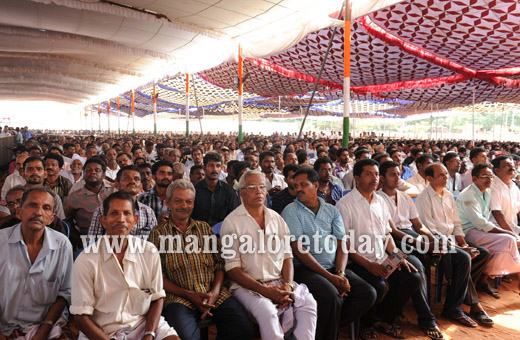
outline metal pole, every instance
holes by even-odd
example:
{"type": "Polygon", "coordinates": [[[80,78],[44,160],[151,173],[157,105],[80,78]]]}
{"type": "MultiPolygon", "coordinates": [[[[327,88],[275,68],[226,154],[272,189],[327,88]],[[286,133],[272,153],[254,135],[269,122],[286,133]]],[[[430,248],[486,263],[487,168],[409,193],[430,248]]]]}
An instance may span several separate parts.
{"type": "Polygon", "coordinates": [[[134,136],[136,135],[135,126],[135,96],[134,89],[132,89],[131,94],[131,103],[132,117],[133,135],[134,136]]]}
{"type": "Polygon", "coordinates": [[[98,101],[98,118],[99,130],[98,130],[100,134],[101,132],[101,111],[100,104],[98,101]]]}
{"type": "Polygon", "coordinates": [[[495,141],[495,129],[496,119],[497,105],[499,104],[495,103],[494,107],[493,116],[493,126],[492,131],[493,141],[495,141]]]}
{"type": "Polygon", "coordinates": [[[91,105],[90,108],[91,124],[91,134],[93,134],[94,119],[93,116],[93,105],[91,105]]]}
{"type": "Polygon", "coordinates": [[[472,144],[475,145],[475,95],[476,91],[475,86],[475,78],[473,78],[473,84],[472,103],[472,144]]]}
{"type": "Polygon", "coordinates": [[[429,138],[431,141],[432,137],[433,123],[433,104],[431,104],[430,121],[430,127],[429,138]]]}
{"type": "MultiPolygon", "coordinates": [[[[331,37],[329,40],[329,44],[320,68],[320,71],[316,80],[312,94],[308,104],[306,110],[299,132],[298,137],[300,140],[302,133],[311,105],[321,77],[324,67],[326,61],[330,50],[332,46],[332,42],[336,32],[337,28],[334,26],[331,37]]],[[[344,7],[342,7],[338,15],[338,19],[340,19],[344,7]]],[[[349,34],[350,38],[350,22],[348,26],[349,34]]],[[[350,44],[350,39],[348,39],[348,44],[350,44]]],[[[350,46],[349,48],[349,56],[350,54],[350,46]]],[[[350,56],[349,58],[349,64],[350,62],[350,56]]],[[[345,139],[344,135],[342,139],[345,139]]],[[[348,141],[348,135],[347,137],[347,143],[348,141]]],[[[345,26],[347,26],[346,24],[345,22],[345,26]]],[[[350,97],[350,91],[349,94],[350,97]]],[[[345,88],[344,91],[345,93],[345,88]]]]}
{"type": "Polygon", "coordinates": [[[118,119],[118,135],[121,135],[120,124],[120,104],[119,95],[117,98],[117,103],[118,119]]]}
{"type": "Polygon", "coordinates": [[[238,143],[242,142],[243,138],[243,67],[242,48],[239,43],[238,50],[238,78],[239,83],[238,90],[238,121],[239,125],[238,136],[238,143]]]}
{"type": "Polygon", "coordinates": [[[108,129],[108,133],[110,136],[110,100],[108,100],[107,103],[107,120],[108,126],[107,124],[108,129]]]}
{"type": "Polygon", "coordinates": [[[505,108],[503,103],[502,108],[501,122],[500,133],[500,141],[502,141],[503,124],[504,122],[504,112],[505,108]]]}
{"type": "Polygon", "coordinates": [[[154,127],[154,137],[158,138],[157,137],[157,107],[156,98],[157,100],[156,90],[155,79],[153,82],[153,109],[154,127]]]}
{"type": "Polygon", "coordinates": [[[186,103],[185,107],[186,115],[185,121],[186,119],[186,126],[185,137],[188,138],[189,136],[189,104],[190,100],[189,87],[189,74],[186,74],[186,103]]]}
{"type": "Polygon", "coordinates": [[[88,120],[87,105],[85,108],[85,114],[84,112],[85,118],[85,130],[88,131],[88,120]]]}
{"type": "Polygon", "coordinates": [[[350,73],[351,41],[351,0],[345,0],[344,6],[345,6],[344,34],[344,68],[343,101],[343,136],[342,147],[348,147],[349,137],[349,123],[351,107],[350,98],[350,79],[351,73],[350,73]]]}

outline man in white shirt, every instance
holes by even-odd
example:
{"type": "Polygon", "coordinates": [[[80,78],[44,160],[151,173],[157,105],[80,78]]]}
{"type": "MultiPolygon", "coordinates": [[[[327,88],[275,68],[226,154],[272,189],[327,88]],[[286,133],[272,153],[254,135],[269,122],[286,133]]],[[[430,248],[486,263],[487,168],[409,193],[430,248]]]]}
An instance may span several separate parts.
{"type": "Polygon", "coordinates": [[[75,317],[80,332],[79,339],[109,339],[179,340],[175,330],[169,326],[161,315],[165,293],[163,289],[163,282],[160,258],[155,246],[151,243],[129,235],[140,217],[136,212],[136,203],[128,193],[119,190],[106,198],[103,203],[104,208],[101,222],[106,231],[106,235],[83,250],[74,264],[72,278],[72,300],[70,311],[75,317]]]}
{"type": "Polygon", "coordinates": [[[417,167],[417,172],[414,176],[407,180],[408,183],[415,186],[415,192],[418,194],[422,193],[428,185],[425,174],[425,170],[429,165],[433,163],[433,157],[429,154],[423,154],[414,161],[417,167]]]}
{"type": "MultiPolygon", "coordinates": [[[[384,199],[375,193],[379,183],[379,176],[378,163],[371,159],[362,159],[355,164],[353,171],[356,187],[353,191],[341,198],[336,206],[341,213],[345,227],[349,236],[349,256],[352,262],[348,267],[374,287],[377,293],[377,298],[375,307],[360,319],[364,327],[376,326],[380,331],[398,338],[403,337],[403,331],[396,321],[406,303],[419,289],[421,278],[416,268],[405,259],[401,263],[401,269],[395,271],[388,275],[387,268],[381,264],[396,248],[391,236],[391,216],[384,199]],[[376,317],[380,319],[382,323],[376,323],[376,317]],[[382,278],[389,276],[386,280],[382,278]],[[386,281],[390,282],[388,287],[386,281]]],[[[364,337],[372,338],[378,335],[374,333],[364,337]]]]}
{"type": "Polygon", "coordinates": [[[483,262],[487,262],[489,252],[482,251],[482,255],[478,252],[477,248],[469,246],[465,239],[453,196],[446,188],[448,173],[445,167],[441,164],[435,163],[426,168],[425,173],[430,185],[417,197],[416,204],[420,220],[434,235],[448,237],[452,244],[449,248],[449,255],[451,259],[452,274],[451,283],[448,287],[446,299],[443,310],[442,315],[447,318],[468,327],[478,327],[477,323],[464,313],[460,307],[463,302],[471,306],[470,314],[483,323],[489,326],[494,322],[485,315],[480,315],[484,310],[478,301],[478,297],[471,277],[472,259],[476,260],[475,265],[480,267],[483,262]]]}
{"type": "Polygon", "coordinates": [[[284,189],[288,186],[284,179],[283,175],[276,174],[274,171],[275,167],[275,156],[273,152],[269,151],[265,151],[259,154],[259,161],[262,172],[265,174],[266,179],[267,191],[271,196],[284,189]]]}
{"type": "Polygon", "coordinates": [[[512,180],[515,175],[515,169],[513,160],[508,156],[499,156],[492,161],[493,169],[496,179],[491,183],[490,196],[490,207],[492,214],[490,220],[503,229],[511,231],[518,235],[520,231],[517,215],[520,211],[520,190],[512,180]]]}
{"type": "Polygon", "coordinates": [[[24,186],[26,182],[23,176],[23,166],[24,162],[28,157],[28,153],[24,153],[19,155],[16,159],[16,169],[11,175],[7,176],[2,187],[1,194],[1,200],[5,202],[7,192],[12,188],[19,185],[24,186]]]}
{"type": "Polygon", "coordinates": [[[118,165],[116,160],[117,156],[117,153],[115,149],[111,148],[105,152],[105,155],[107,159],[107,166],[105,174],[105,179],[109,180],[110,182],[114,183],[116,179],[117,173],[120,169],[119,165],[118,165]]]}
{"type": "MultiPolygon", "coordinates": [[[[420,242],[419,237],[419,233],[427,237],[428,243],[423,243],[428,254],[433,254],[434,237],[429,230],[420,223],[416,207],[411,197],[398,189],[400,180],[400,168],[399,163],[391,161],[382,162],[379,168],[382,189],[376,192],[386,201],[392,218],[392,236],[399,247],[404,250],[410,250],[420,242]]],[[[418,324],[425,334],[432,339],[443,339],[442,333],[437,326],[435,317],[430,310],[425,272],[425,266],[429,270],[431,256],[419,252],[414,248],[413,255],[408,255],[407,260],[413,264],[421,274],[421,282],[419,291],[411,297],[418,316],[418,324]]]]}
{"type": "MultiPolygon", "coordinates": [[[[353,169],[352,167],[343,177],[342,180],[344,189],[346,190],[350,190],[354,188],[356,184],[354,180],[353,169]]],[[[359,150],[356,150],[355,155],[355,162],[357,162],[363,159],[368,159],[371,157],[370,153],[368,149],[363,149],[359,150]]]]}
{"type": "Polygon", "coordinates": [[[443,159],[443,163],[448,171],[449,175],[447,185],[447,190],[451,192],[456,198],[462,190],[461,176],[459,172],[461,167],[461,161],[457,153],[453,152],[447,152],[443,159]]]}
{"type": "Polygon", "coordinates": [[[258,323],[262,339],[277,340],[284,340],[284,333],[291,331],[297,340],[314,340],[317,317],[316,302],[305,286],[293,283],[293,270],[292,253],[289,243],[284,241],[291,235],[287,225],[280,215],[264,206],[266,194],[265,175],[257,171],[249,170],[240,177],[239,192],[243,203],[228,215],[223,222],[221,231],[222,241],[222,256],[225,260],[225,269],[232,280],[231,291],[258,323]],[[280,324],[278,320],[289,320],[280,324]]]}

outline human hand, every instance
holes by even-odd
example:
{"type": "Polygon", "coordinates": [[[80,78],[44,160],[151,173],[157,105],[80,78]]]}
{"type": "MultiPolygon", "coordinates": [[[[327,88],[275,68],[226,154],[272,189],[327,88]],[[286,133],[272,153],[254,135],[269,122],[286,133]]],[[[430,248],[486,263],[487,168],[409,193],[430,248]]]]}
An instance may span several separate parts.
{"type": "Polygon", "coordinates": [[[403,266],[407,271],[411,273],[412,271],[414,272],[418,272],[418,269],[415,267],[409,262],[405,259],[398,267],[398,271],[399,269],[400,271],[403,266]]]}
{"type": "Polygon", "coordinates": [[[350,284],[347,278],[341,274],[336,274],[330,276],[329,280],[337,289],[340,295],[344,297],[348,296],[348,293],[350,293],[350,284]]]}
{"type": "Polygon", "coordinates": [[[157,223],[158,225],[164,222],[165,221],[167,221],[169,217],[169,214],[163,214],[157,219],[157,223]]]}
{"type": "Polygon", "coordinates": [[[386,276],[388,272],[384,266],[376,262],[369,262],[369,263],[366,269],[372,274],[375,276],[381,277],[385,277],[386,276]]]}
{"type": "Polygon", "coordinates": [[[271,285],[273,286],[268,286],[264,287],[265,290],[263,295],[268,298],[276,304],[281,306],[286,305],[293,302],[292,295],[293,297],[293,292],[289,290],[283,289],[281,289],[279,285],[271,285]]]}

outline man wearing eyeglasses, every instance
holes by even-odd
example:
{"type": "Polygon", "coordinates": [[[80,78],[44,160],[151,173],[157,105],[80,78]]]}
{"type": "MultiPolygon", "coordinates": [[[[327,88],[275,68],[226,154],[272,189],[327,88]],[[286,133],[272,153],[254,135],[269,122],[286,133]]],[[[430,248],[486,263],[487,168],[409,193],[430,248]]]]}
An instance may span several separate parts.
{"type": "Polygon", "coordinates": [[[240,194],[243,204],[238,207],[225,218],[221,229],[222,245],[222,256],[225,260],[225,268],[230,278],[234,281],[230,289],[233,294],[258,323],[262,339],[283,340],[285,333],[292,333],[293,338],[300,340],[315,340],[317,309],[316,302],[305,286],[293,283],[293,268],[291,248],[287,241],[290,235],[287,225],[279,214],[264,205],[267,192],[265,182],[265,174],[251,169],[242,175],[239,182],[240,194]]]}
{"type": "MultiPolygon", "coordinates": [[[[491,212],[490,203],[490,187],[495,179],[491,170],[492,166],[488,164],[477,164],[472,170],[473,183],[460,194],[457,201],[457,208],[462,224],[463,229],[466,235],[466,240],[477,245],[487,248],[490,253],[490,259],[483,271],[488,276],[501,276],[507,274],[520,272],[520,255],[518,251],[518,246],[520,246],[520,240],[516,234],[510,230],[504,229],[490,221],[491,212]]],[[[485,292],[497,298],[500,297],[497,291],[491,288],[486,281],[480,288],[485,292]]],[[[497,162],[503,161],[507,161],[507,157],[497,162]]]]}

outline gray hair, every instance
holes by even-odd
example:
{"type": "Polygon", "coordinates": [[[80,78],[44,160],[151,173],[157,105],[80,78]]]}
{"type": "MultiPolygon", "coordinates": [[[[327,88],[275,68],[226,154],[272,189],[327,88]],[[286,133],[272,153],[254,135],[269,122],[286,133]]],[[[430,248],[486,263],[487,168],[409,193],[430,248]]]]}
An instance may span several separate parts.
{"type": "Polygon", "coordinates": [[[179,162],[177,162],[173,164],[173,171],[174,173],[183,174],[185,173],[185,165],[179,162]]]}
{"type": "Polygon", "coordinates": [[[168,200],[171,200],[173,193],[174,190],[179,188],[184,189],[188,189],[193,191],[194,195],[196,194],[196,190],[191,182],[185,179],[177,179],[170,184],[167,189],[166,194],[168,200]]]}
{"type": "Polygon", "coordinates": [[[20,207],[24,207],[23,206],[27,198],[31,192],[42,192],[50,194],[53,198],[54,202],[53,208],[53,212],[56,212],[58,208],[58,200],[60,200],[59,196],[52,190],[46,187],[42,186],[37,186],[32,188],[28,189],[23,193],[20,204],[20,207]]]}
{"type": "Polygon", "coordinates": [[[240,177],[239,184],[239,189],[243,189],[245,184],[246,178],[253,175],[256,175],[261,177],[263,182],[265,183],[266,182],[266,178],[264,173],[257,170],[248,170],[240,177]]]}

